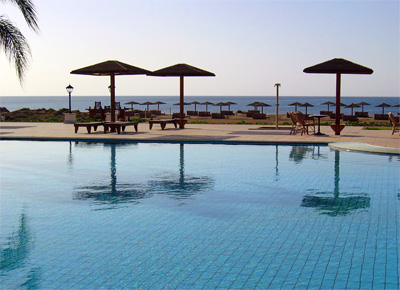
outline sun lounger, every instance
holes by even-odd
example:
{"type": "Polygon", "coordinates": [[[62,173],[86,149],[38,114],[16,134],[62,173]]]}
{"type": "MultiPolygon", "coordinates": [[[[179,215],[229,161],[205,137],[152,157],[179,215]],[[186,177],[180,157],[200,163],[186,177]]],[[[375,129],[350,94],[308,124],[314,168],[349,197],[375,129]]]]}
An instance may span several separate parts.
{"type": "Polygon", "coordinates": [[[211,115],[211,113],[207,111],[208,112],[204,111],[199,111],[199,116],[202,117],[210,117],[211,115]]]}
{"type": "Polygon", "coordinates": [[[389,120],[389,116],[386,114],[374,114],[374,119],[377,120],[389,120]]]}
{"type": "Polygon", "coordinates": [[[159,120],[150,120],[149,123],[149,129],[151,130],[153,126],[153,124],[160,124],[162,130],[164,130],[166,126],[166,124],[170,123],[174,124],[175,128],[177,128],[177,125],[179,120],[177,119],[161,119],[159,120]]]}
{"type": "Polygon", "coordinates": [[[265,113],[253,113],[252,116],[253,119],[270,119],[270,118],[268,115],[267,117],[265,113]]]}
{"type": "Polygon", "coordinates": [[[343,115],[343,121],[346,121],[355,122],[359,121],[358,117],[353,115],[343,115]]]}
{"type": "Polygon", "coordinates": [[[105,122],[107,123],[103,123],[104,129],[104,133],[106,134],[110,129],[110,131],[114,131],[116,130],[118,134],[121,134],[121,128],[124,133],[126,127],[129,126],[134,126],[135,131],[137,132],[138,130],[138,122],[105,122]]]}
{"type": "Polygon", "coordinates": [[[98,126],[100,126],[104,124],[104,122],[87,122],[83,123],[75,123],[74,125],[75,129],[75,133],[77,133],[80,126],[81,127],[86,127],[88,133],[89,133],[90,135],[92,126],[95,132],[96,131],[98,126]]]}

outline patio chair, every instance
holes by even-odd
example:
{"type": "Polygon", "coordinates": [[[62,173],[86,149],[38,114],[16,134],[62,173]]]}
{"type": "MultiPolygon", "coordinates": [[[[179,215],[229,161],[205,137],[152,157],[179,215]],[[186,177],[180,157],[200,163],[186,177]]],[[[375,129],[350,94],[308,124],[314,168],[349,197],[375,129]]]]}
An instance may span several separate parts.
{"type": "Polygon", "coordinates": [[[301,135],[303,135],[303,133],[307,133],[308,136],[310,130],[312,130],[314,133],[315,135],[315,124],[313,118],[307,118],[303,113],[299,112],[295,112],[294,114],[296,121],[296,127],[301,127],[301,135]]]}
{"type": "Polygon", "coordinates": [[[389,111],[388,115],[393,127],[392,134],[392,136],[395,132],[398,127],[400,132],[399,121],[399,117],[396,117],[390,112],[389,111]]]}
{"type": "Polygon", "coordinates": [[[94,115],[94,117],[100,119],[105,120],[105,113],[101,105],[101,102],[95,102],[94,115]]]}
{"type": "Polygon", "coordinates": [[[290,134],[295,134],[298,130],[299,128],[299,131],[303,128],[301,126],[297,127],[297,122],[295,117],[294,112],[290,111],[291,112],[287,112],[287,115],[291,118],[292,124],[292,126],[290,130],[290,134]]]}

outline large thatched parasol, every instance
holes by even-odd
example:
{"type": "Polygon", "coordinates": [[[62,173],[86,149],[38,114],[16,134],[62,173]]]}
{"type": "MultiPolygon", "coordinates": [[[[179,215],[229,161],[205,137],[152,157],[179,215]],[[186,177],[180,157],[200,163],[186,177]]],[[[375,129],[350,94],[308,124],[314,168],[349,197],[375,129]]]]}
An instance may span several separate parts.
{"type": "MultiPolygon", "coordinates": [[[[341,58],[336,58],[304,69],[303,71],[306,73],[319,73],[336,74],[336,103],[340,103],[341,74],[372,74],[373,70],[369,68],[360,65],[341,58]]],[[[336,135],[340,135],[340,131],[344,128],[344,125],[340,125],[340,106],[336,106],[336,118],[335,125],[331,126],[334,131],[336,135]]]]}
{"type": "Polygon", "coordinates": [[[294,102],[294,103],[289,104],[289,106],[295,106],[295,111],[297,111],[297,106],[300,106],[302,104],[298,102],[294,102]]]}
{"type": "Polygon", "coordinates": [[[329,106],[332,105],[336,104],[330,101],[326,101],[328,102],[321,103],[321,105],[327,105],[328,107],[328,112],[329,110],[329,106]]]}
{"type": "Polygon", "coordinates": [[[200,104],[205,105],[206,105],[206,112],[208,112],[208,105],[213,105],[213,103],[208,101],[203,102],[200,104]]]}
{"type": "Polygon", "coordinates": [[[354,108],[358,108],[361,107],[361,106],[357,104],[352,103],[346,106],[344,107],[347,108],[351,108],[351,115],[353,115],[353,112],[354,108]]]}
{"type": "Polygon", "coordinates": [[[195,67],[185,64],[177,64],[172,66],[161,69],[147,74],[153,76],[162,76],[166,77],[171,76],[176,76],[180,77],[180,114],[179,127],[183,130],[185,121],[184,118],[184,77],[201,76],[215,76],[215,74],[195,67]]]}
{"type": "Polygon", "coordinates": [[[156,104],[157,104],[157,110],[160,111],[159,106],[161,104],[166,104],[166,103],[161,101],[157,101],[153,103],[156,104]]]}
{"type": "Polygon", "coordinates": [[[365,102],[358,102],[360,103],[356,103],[356,104],[361,106],[362,108],[362,112],[364,112],[364,106],[367,105],[371,105],[369,103],[365,102]]]}
{"type": "Polygon", "coordinates": [[[382,107],[382,114],[384,114],[384,108],[386,107],[390,107],[392,106],[386,103],[381,103],[381,104],[374,106],[377,107],[382,107]]]}
{"type": "Polygon", "coordinates": [[[306,108],[305,113],[307,116],[308,112],[308,107],[313,107],[315,106],[311,104],[307,102],[299,105],[301,107],[305,107],[306,108]]]}
{"type": "Polygon", "coordinates": [[[125,103],[123,104],[127,104],[131,105],[131,109],[133,112],[133,105],[136,104],[141,104],[139,102],[131,101],[125,103]]]}
{"type": "Polygon", "coordinates": [[[99,76],[110,76],[110,83],[111,103],[110,101],[111,109],[111,121],[115,123],[115,75],[134,75],[149,74],[150,71],[140,68],[124,63],[120,62],[116,60],[109,60],[104,62],[81,68],[70,72],[72,74],[92,75],[99,76]]]}

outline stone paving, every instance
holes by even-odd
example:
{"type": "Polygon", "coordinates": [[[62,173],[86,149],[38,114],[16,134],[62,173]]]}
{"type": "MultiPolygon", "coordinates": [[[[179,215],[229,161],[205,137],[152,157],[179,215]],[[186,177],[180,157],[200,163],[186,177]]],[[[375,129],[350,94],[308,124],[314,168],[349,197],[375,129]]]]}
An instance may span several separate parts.
{"type": "Polygon", "coordinates": [[[379,147],[385,147],[384,153],[391,153],[400,154],[400,137],[397,131],[393,136],[391,130],[364,130],[363,127],[346,126],[339,136],[335,135],[330,126],[321,126],[321,132],[325,134],[320,136],[314,135],[302,135],[298,134],[294,135],[289,134],[289,127],[282,126],[277,130],[272,127],[265,127],[258,125],[205,124],[187,124],[185,129],[175,129],[172,124],[168,124],[163,131],[157,124],[150,131],[148,123],[140,123],[138,127],[138,132],[135,132],[133,127],[127,127],[125,132],[120,134],[114,133],[110,133],[104,134],[103,127],[101,126],[90,134],[88,134],[85,128],[79,128],[79,132],[75,133],[73,124],[53,123],[42,123],[4,122],[0,124],[0,139],[61,140],[109,140],[150,141],[170,141],[174,142],[178,141],[191,142],[240,142],[283,143],[316,143],[325,144],[337,142],[348,143],[352,143],[354,148],[354,144],[359,143],[372,146],[362,146],[370,148],[376,147],[375,152],[379,152],[379,147]],[[391,150],[393,148],[392,152],[388,152],[387,149],[391,150]]]}

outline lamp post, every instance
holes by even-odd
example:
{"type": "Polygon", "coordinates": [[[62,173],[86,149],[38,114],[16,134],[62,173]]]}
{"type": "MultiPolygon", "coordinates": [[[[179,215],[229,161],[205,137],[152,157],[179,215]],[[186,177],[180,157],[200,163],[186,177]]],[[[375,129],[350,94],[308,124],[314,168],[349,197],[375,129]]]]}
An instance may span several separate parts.
{"type": "Polygon", "coordinates": [[[276,129],[278,129],[278,121],[279,105],[279,87],[282,85],[279,83],[277,83],[273,86],[275,86],[277,91],[276,92],[276,129]]]}
{"type": "Polygon", "coordinates": [[[71,113],[71,94],[74,88],[70,85],[72,84],[69,84],[66,88],[67,91],[69,95],[69,113],[71,113]]]}

